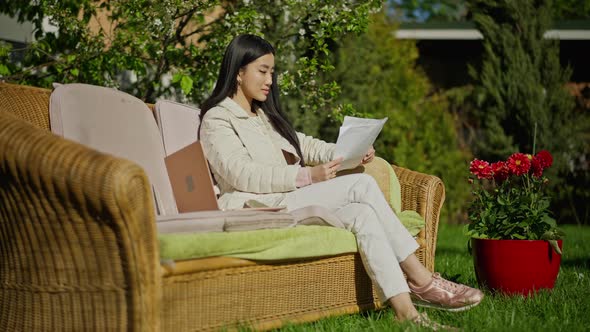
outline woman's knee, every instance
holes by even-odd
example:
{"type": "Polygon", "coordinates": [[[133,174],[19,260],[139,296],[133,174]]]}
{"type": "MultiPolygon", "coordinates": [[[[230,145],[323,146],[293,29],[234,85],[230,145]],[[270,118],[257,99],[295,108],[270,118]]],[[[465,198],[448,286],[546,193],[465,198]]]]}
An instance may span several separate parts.
{"type": "Polygon", "coordinates": [[[360,195],[365,195],[371,193],[381,193],[381,190],[375,179],[371,176],[367,174],[358,174],[358,178],[356,183],[352,189],[360,195]]]}
{"type": "Polygon", "coordinates": [[[345,224],[348,229],[356,233],[357,232],[368,228],[373,229],[378,225],[378,221],[374,209],[370,206],[366,204],[358,203],[351,203],[338,211],[339,217],[345,224]]]}
{"type": "Polygon", "coordinates": [[[368,174],[364,173],[361,174],[361,181],[366,184],[371,186],[378,187],[377,181],[376,181],[374,177],[368,174]]]}

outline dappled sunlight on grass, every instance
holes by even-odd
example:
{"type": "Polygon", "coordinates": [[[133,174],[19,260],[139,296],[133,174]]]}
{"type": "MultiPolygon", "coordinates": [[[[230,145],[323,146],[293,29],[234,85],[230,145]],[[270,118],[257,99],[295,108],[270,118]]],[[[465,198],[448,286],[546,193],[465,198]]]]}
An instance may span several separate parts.
{"type": "MultiPolygon", "coordinates": [[[[437,310],[425,310],[431,318],[443,324],[458,327],[465,331],[586,331],[590,325],[590,243],[590,227],[566,226],[562,229],[568,234],[564,240],[564,251],[561,268],[554,290],[550,291],[543,290],[531,297],[516,296],[510,297],[486,291],[486,297],[479,306],[465,312],[453,313],[437,310]]],[[[468,237],[464,235],[461,226],[440,225],[436,257],[436,270],[446,278],[472,286],[477,286],[472,259],[467,248],[468,237]]],[[[393,313],[389,308],[378,312],[372,311],[355,315],[347,315],[324,319],[317,322],[298,325],[289,325],[280,330],[289,332],[314,331],[417,331],[425,330],[406,324],[395,323],[393,313]]]]}

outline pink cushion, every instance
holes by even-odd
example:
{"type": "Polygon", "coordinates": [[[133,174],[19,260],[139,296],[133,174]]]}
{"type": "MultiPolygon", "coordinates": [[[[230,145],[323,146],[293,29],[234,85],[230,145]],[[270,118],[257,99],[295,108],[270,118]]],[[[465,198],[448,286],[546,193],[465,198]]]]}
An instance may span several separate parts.
{"type": "Polygon", "coordinates": [[[140,100],[126,93],[114,89],[84,84],[66,84],[57,86],[50,96],[50,123],[52,132],[90,147],[102,152],[130,160],[140,165],[145,171],[153,188],[157,212],[162,215],[171,214],[178,214],[170,183],[164,162],[165,155],[162,141],[158,128],[148,107],[140,100]]]}

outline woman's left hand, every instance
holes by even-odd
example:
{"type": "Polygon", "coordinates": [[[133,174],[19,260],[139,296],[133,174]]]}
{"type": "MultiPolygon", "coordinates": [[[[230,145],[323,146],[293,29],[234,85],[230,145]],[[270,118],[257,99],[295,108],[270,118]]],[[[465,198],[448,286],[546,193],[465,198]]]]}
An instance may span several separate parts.
{"type": "Polygon", "coordinates": [[[362,160],[361,163],[362,165],[366,164],[370,162],[374,159],[375,155],[375,151],[372,145],[369,149],[369,150],[362,160]]]}

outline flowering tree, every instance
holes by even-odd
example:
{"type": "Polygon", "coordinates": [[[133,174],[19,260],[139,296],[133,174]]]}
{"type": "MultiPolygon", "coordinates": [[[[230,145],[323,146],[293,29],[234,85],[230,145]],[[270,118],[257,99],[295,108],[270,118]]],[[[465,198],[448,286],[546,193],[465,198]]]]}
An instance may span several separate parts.
{"type": "Polygon", "coordinates": [[[47,0],[32,2],[9,1],[0,3],[0,12],[33,22],[37,28],[35,41],[22,50],[11,50],[8,44],[0,45],[0,79],[26,84],[49,87],[52,82],[78,82],[117,87],[151,103],[161,96],[174,96],[178,99],[199,103],[211,90],[214,85],[224,48],[233,37],[240,33],[253,33],[262,35],[277,47],[277,66],[282,75],[279,83],[286,97],[297,101],[294,105],[298,109],[314,111],[326,107],[335,107],[333,99],[338,93],[338,86],[332,82],[319,84],[314,78],[318,73],[331,70],[328,43],[347,33],[356,33],[365,29],[369,12],[380,7],[380,2],[372,0],[309,1],[289,0],[264,1],[260,0],[237,1],[133,0],[47,0]],[[58,28],[58,33],[44,33],[41,28],[45,17],[58,28]]]}

